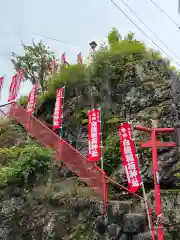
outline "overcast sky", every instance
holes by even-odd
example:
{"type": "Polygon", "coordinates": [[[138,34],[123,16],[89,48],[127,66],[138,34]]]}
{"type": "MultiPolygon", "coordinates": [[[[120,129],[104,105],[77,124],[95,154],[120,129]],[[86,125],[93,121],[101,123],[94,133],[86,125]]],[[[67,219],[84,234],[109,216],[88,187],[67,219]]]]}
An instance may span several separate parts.
{"type": "MultiPolygon", "coordinates": [[[[136,38],[143,41],[149,46],[157,49],[129,20],[108,0],[28,0],[5,0],[0,2],[0,76],[6,74],[5,84],[3,89],[1,102],[6,102],[10,83],[13,72],[12,65],[10,61],[11,53],[15,52],[21,55],[22,51],[20,44],[21,40],[26,44],[30,43],[33,38],[36,41],[43,40],[58,56],[65,52],[67,56],[68,61],[73,62],[76,60],[76,55],[81,51],[85,58],[89,51],[88,43],[94,39],[97,43],[103,42],[106,37],[108,32],[114,27],[118,29],[122,36],[126,35],[130,31],[135,32],[136,38]],[[55,38],[63,41],[51,41],[48,37],[55,38]],[[43,38],[36,34],[36,32],[48,38],[43,38]],[[68,42],[68,44],[62,42],[68,42]]],[[[180,30],[161,12],[152,4],[150,0],[124,0],[150,29],[173,51],[180,57],[180,30]]],[[[178,0],[153,0],[178,23],[180,23],[180,15],[178,15],[178,0]]],[[[140,27],[162,48],[177,61],[179,61],[153,36],[154,35],[141,24],[123,4],[120,0],[114,0],[126,13],[140,27]]],[[[21,89],[21,94],[27,94],[31,88],[30,84],[24,83],[21,89]]]]}

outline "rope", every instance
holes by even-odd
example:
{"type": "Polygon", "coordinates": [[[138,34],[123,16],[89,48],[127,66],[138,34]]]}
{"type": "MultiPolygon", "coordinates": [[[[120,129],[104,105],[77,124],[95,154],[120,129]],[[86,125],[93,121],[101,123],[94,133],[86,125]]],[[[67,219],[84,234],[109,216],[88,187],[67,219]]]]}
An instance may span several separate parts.
{"type": "MultiPolygon", "coordinates": [[[[115,184],[121,188],[125,190],[130,193],[129,191],[128,188],[124,187],[124,186],[119,184],[119,183],[112,179],[106,176],[105,175],[106,179],[115,184]]],[[[131,193],[133,195],[144,201],[144,198],[139,195],[135,193],[131,193]]]]}

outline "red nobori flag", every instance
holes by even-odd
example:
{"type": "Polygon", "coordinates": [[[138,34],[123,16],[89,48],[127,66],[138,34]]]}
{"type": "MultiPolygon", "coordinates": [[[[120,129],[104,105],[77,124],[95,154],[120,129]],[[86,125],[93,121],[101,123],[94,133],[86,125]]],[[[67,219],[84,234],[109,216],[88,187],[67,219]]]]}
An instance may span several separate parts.
{"type": "Polygon", "coordinates": [[[50,68],[51,74],[55,74],[57,69],[57,65],[56,60],[54,57],[52,61],[50,64],[50,68]]]}
{"type": "Polygon", "coordinates": [[[62,65],[66,65],[67,64],[66,57],[66,53],[63,53],[61,57],[61,63],[62,65]]]}
{"type": "Polygon", "coordinates": [[[1,97],[1,93],[3,85],[4,80],[4,76],[2,77],[0,77],[0,99],[1,97]]]}
{"type": "Polygon", "coordinates": [[[21,83],[23,79],[24,74],[24,70],[22,69],[20,69],[17,74],[17,84],[16,91],[16,95],[18,95],[20,88],[21,83]]]}
{"type": "Polygon", "coordinates": [[[89,147],[88,160],[89,162],[93,162],[100,161],[101,157],[101,130],[100,113],[101,109],[94,109],[88,112],[88,133],[89,147]]]}
{"type": "Polygon", "coordinates": [[[17,74],[18,75],[13,76],[12,79],[10,86],[9,93],[8,102],[13,101],[17,98],[19,91],[21,82],[22,82],[24,71],[23,69],[20,69],[17,74]]]}
{"type": "Polygon", "coordinates": [[[29,93],[27,106],[26,109],[28,113],[32,115],[34,112],[36,101],[36,96],[37,92],[38,84],[34,84],[32,89],[30,93],[29,93]]]}
{"type": "Polygon", "coordinates": [[[53,119],[53,129],[58,129],[62,127],[62,122],[63,106],[63,98],[64,88],[59,88],[61,89],[57,90],[56,96],[56,100],[54,112],[53,119]]]}
{"type": "Polygon", "coordinates": [[[16,93],[17,79],[17,75],[16,75],[12,77],[12,80],[10,85],[9,92],[8,102],[13,101],[16,99],[16,93]]]}
{"type": "Polygon", "coordinates": [[[120,125],[119,133],[120,139],[120,149],[122,157],[122,159],[125,169],[129,187],[129,191],[132,192],[132,193],[137,191],[141,186],[141,182],[142,182],[139,168],[138,159],[134,142],[132,138],[132,131],[131,126],[129,123],[125,123],[120,125]]]}
{"type": "Polygon", "coordinates": [[[81,51],[77,56],[77,62],[78,64],[82,64],[82,56],[81,51]]]}

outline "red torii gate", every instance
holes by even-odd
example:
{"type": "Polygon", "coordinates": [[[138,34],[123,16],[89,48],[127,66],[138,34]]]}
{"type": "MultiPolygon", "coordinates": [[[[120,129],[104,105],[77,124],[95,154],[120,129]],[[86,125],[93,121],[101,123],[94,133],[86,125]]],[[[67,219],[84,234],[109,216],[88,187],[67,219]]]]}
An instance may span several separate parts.
{"type": "MultiPolygon", "coordinates": [[[[175,147],[177,143],[173,142],[162,142],[158,140],[157,139],[157,134],[160,133],[169,133],[174,132],[175,129],[173,128],[150,128],[142,126],[136,126],[135,129],[139,131],[147,132],[151,133],[151,137],[149,141],[148,141],[137,143],[138,144],[143,148],[151,148],[152,150],[152,163],[153,169],[152,169],[154,177],[155,200],[156,214],[157,217],[161,217],[162,215],[162,205],[160,193],[160,187],[159,174],[158,159],[157,150],[158,148],[171,147],[175,147]]],[[[161,221],[158,224],[157,234],[158,236],[158,240],[164,240],[164,238],[163,225],[161,221]]]]}

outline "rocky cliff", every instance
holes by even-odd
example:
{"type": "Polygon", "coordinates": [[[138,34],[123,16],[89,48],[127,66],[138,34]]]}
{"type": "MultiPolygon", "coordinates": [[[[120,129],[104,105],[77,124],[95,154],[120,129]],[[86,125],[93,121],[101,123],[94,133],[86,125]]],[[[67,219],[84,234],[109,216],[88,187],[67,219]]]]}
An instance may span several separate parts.
{"type": "MultiPolygon", "coordinates": [[[[123,178],[126,183],[126,178],[124,174],[124,167],[120,165],[119,142],[118,133],[119,123],[125,121],[131,121],[133,125],[142,125],[152,127],[152,123],[159,127],[174,127],[179,121],[177,114],[178,110],[177,100],[178,96],[177,93],[179,78],[175,72],[171,71],[163,60],[140,61],[133,64],[128,64],[124,67],[119,79],[116,79],[116,84],[113,82],[118,70],[110,64],[111,60],[108,71],[113,75],[103,77],[103,74],[97,77],[104,79],[93,86],[83,86],[83,90],[78,92],[78,98],[74,97],[71,101],[67,99],[67,111],[65,108],[64,125],[64,138],[76,147],[82,154],[87,155],[88,150],[87,131],[87,111],[92,101],[96,102],[96,106],[102,106],[103,112],[103,137],[104,147],[105,169],[108,173],[113,173],[113,175],[120,183],[123,178]],[[92,87],[91,98],[88,94],[92,87]]],[[[179,159],[176,150],[172,149],[164,149],[159,151],[159,163],[162,187],[177,187],[178,181],[176,174],[179,170],[179,159]]],[[[137,146],[141,164],[141,169],[145,183],[153,187],[151,152],[150,150],[142,150],[137,146]]],[[[48,117],[52,115],[54,100],[50,102],[46,99],[39,109],[38,116],[45,119],[51,123],[53,119],[48,117]],[[44,110],[48,108],[48,112],[44,110]]],[[[149,139],[149,135],[134,131],[134,136],[136,141],[149,139]]],[[[160,140],[168,141],[172,140],[173,135],[165,135],[158,136],[160,140]]],[[[107,63],[102,63],[103,68],[107,69],[107,63]]]]}
{"type": "Polygon", "coordinates": [[[147,227],[147,221],[145,212],[140,207],[141,211],[137,213],[137,207],[135,210],[132,200],[121,201],[115,200],[108,200],[108,210],[107,215],[104,216],[103,211],[103,202],[97,199],[94,195],[88,188],[83,186],[81,182],[76,177],[66,178],[61,178],[59,174],[60,169],[56,169],[44,183],[37,183],[31,189],[16,185],[8,186],[0,189],[0,200],[1,204],[0,215],[0,239],[7,240],[25,240],[39,239],[46,240],[55,239],[59,240],[64,239],[98,239],[119,239],[123,240],[131,238],[132,239],[140,239],[149,240],[151,239],[151,235],[147,227]]]}

